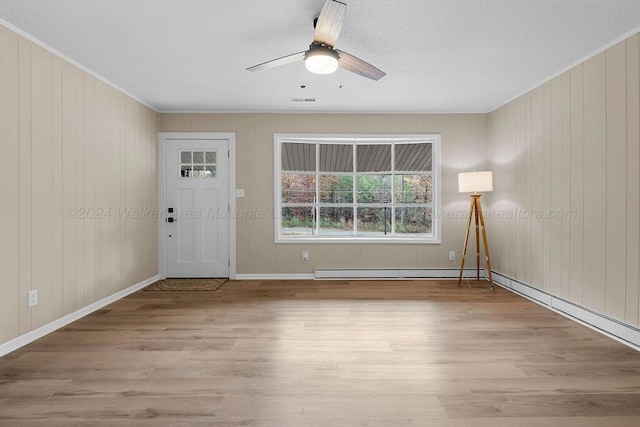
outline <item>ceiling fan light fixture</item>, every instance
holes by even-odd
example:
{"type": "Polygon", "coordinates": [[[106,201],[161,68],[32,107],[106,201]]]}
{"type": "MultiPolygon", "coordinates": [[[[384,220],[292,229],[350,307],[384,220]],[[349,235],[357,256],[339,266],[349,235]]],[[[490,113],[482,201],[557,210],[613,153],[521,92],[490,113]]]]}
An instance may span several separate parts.
{"type": "Polygon", "coordinates": [[[247,68],[248,71],[258,71],[273,68],[305,59],[305,67],[308,71],[318,74],[329,74],[335,72],[339,67],[345,70],[366,78],[376,81],[385,76],[386,73],[357,57],[341,50],[334,49],[344,21],[347,6],[343,0],[324,0],[324,4],[320,13],[314,22],[315,31],[313,40],[308,50],[288,55],[247,68]]]}
{"type": "Polygon", "coordinates": [[[338,53],[331,49],[323,46],[315,46],[305,53],[305,66],[308,71],[318,74],[329,74],[335,72],[338,67],[338,60],[339,56],[338,53]]]}

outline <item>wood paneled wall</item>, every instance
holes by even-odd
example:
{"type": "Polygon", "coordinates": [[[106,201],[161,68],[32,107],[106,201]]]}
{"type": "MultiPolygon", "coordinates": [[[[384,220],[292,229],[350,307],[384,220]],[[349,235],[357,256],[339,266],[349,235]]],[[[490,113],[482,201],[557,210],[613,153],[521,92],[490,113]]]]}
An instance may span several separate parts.
{"type": "Polygon", "coordinates": [[[460,264],[448,260],[448,252],[453,249],[460,255],[464,237],[469,200],[468,196],[457,192],[457,173],[461,170],[469,170],[486,168],[487,114],[456,114],[449,115],[421,114],[160,114],[160,132],[235,132],[237,148],[237,187],[245,189],[245,197],[237,199],[238,218],[237,223],[237,274],[287,274],[312,273],[317,268],[456,268],[460,264]],[[442,245],[413,244],[274,244],[273,196],[274,192],[273,175],[274,133],[334,133],[341,134],[383,133],[396,134],[441,133],[442,233],[442,245]],[[309,251],[310,261],[302,261],[301,253],[303,249],[309,251]]]}
{"type": "Polygon", "coordinates": [[[489,197],[494,215],[488,222],[494,267],[499,271],[533,286],[631,325],[639,325],[640,202],[640,107],[639,42],[636,34],[491,113],[489,117],[488,162],[494,173],[494,192],[489,197]]]}
{"type": "Polygon", "coordinates": [[[3,199],[0,208],[0,344],[157,274],[157,222],[152,215],[157,207],[157,114],[151,110],[83,71],[0,25],[0,193],[3,199]],[[28,291],[39,290],[39,304],[32,308],[27,307],[28,291]]]}

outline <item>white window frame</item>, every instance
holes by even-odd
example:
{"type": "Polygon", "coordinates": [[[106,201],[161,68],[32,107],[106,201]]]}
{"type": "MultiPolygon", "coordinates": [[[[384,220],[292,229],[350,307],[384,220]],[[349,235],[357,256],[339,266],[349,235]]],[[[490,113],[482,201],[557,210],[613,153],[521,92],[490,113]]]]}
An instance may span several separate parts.
{"type": "MultiPolygon", "coordinates": [[[[275,133],[274,138],[274,219],[275,243],[392,243],[441,244],[441,228],[440,219],[438,214],[441,200],[441,169],[440,152],[441,134],[293,134],[275,133]],[[433,211],[432,216],[432,237],[391,236],[387,237],[346,236],[342,237],[317,235],[309,236],[282,236],[281,231],[281,198],[282,194],[281,183],[281,152],[282,142],[298,142],[321,143],[330,143],[351,142],[372,144],[379,143],[427,142],[432,144],[433,211]]],[[[354,178],[359,173],[354,170],[354,178]]]]}

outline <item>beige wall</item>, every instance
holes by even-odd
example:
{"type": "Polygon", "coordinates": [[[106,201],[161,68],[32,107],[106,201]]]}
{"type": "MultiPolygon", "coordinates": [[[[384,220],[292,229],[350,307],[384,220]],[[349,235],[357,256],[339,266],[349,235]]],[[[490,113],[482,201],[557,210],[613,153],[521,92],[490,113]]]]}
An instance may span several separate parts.
{"type": "Polygon", "coordinates": [[[6,28],[0,25],[0,192],[2,199],[0,210],[0,344],[10,340],[116,292],[157,274],[157,222],[152,219],[119,219],[118,209],[155,208],[157,204],[156,113],[6,28]],[[96,218],[89,209],[85,218],[75,215],[82,209],[99,208],[104,215],[111,208],[111,217],[96,218]],[[33,289],[39,290],[39,305],[27,309],[27,293],[33,289]]]}
{"type": "Polygon", "coordinates": [[[494,268],[533,286],[632,325],[639,325],[639,240],[640,161],[639,138],[640,108],[638,35],[634,35],[490,114],[488,155],[490,167],[494,170],[495,191],[490,197],[492,210],[506,213],[524,210],[576,212],[574,218],[492,219],[489,226],[494,268]]]}
{"type": "Polygon", "coordinates": [[[456,268],[457,263],[448,261],[448,250],[460,252],[464,237],[464,218],[460,214],[457,219],[442,219],[442,244],[306,244],[274,243],[274,226],[272,214],[274,201],[273,166],[273,133],[440,133],[442,166],[442,208],[453,214],[467,213],[468,197],[457,192],[457,171],[486,167],[487,114],[431,115],[319,114],[160,114],[160,132],[235,132],[237,148],[237,188],[245,189],[245,198],[237,199],[238,212],[266,212],[264,219],[238,220],[237,231],[237,274],[312,273],[315,268],[370,268],[374,267],[415,268],[456,268]],[[302,249],[310,250],[310,262],[301,261],[302,249]]]}

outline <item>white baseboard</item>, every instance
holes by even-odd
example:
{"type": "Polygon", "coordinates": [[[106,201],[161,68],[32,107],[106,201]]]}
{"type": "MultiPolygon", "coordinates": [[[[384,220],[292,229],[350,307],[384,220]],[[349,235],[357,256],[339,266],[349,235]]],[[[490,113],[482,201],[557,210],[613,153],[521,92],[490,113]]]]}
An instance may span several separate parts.
{"type": "Polygon", "coordinates": [[[122,290],[71,313],[29,332],[0,345],[0,357],[5,355],[69,324],[135,292],[153,283],[159,279],[157,275],[123,290],[122,290]]]}
{"type": "Polygon", "coordinates": [[[311,280],[315,278],[313,274],[303,274],[305,273],[297,274],[268,274],[237,274],[234,280],[311,280]]]}
{"type": "Polygon", "coordinates": [[[495,283],[551,310],[620,342],[640,352],[640,329],[559,297],[553,295],[535,288],[529,285],[498,272],[493,271],[493,278],[495,283]]]}
{"type": "MultiPolygon", "coordinates": [[[[458,269],[440,269],[435,268],[431,269],[315,269],[315,279],[322,280],[335,280],[339,279],[358,280],[385,279],[385,280],[438,279],[458,279],[460,270],[458,269]]],[[[476,278],[476,269],[464,269],[463,278],[468,279],[476,278]]],[[[486,270],[480,269],[480,278],[487,278],[486,270]]]]}

